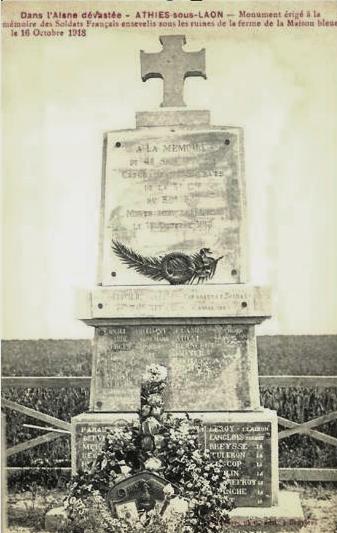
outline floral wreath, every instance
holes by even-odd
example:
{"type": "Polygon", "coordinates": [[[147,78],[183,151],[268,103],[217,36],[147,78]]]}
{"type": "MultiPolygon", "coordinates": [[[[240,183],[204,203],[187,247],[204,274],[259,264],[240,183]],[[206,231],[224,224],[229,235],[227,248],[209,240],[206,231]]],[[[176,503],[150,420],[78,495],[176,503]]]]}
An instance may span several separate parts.
{"type": "Polygon", "coordinates": [[[80,472],[71,480],[69,493],[64,502],[70,527],[75,531],[82,531],[100,533],[110,532],[119,533],[200,533],[222,531],[229,521],[228,512],[232,507],[227,495],[228,475],[223,463],[211,459],[209,453],[200,449],[200,434],[203,423],[199,420],[192,420],[188,415],[176,417],[164,412],[164,400],[163,396],[167,383],[167,371],[164,366],[152,365],[146,368],[141,387],[141,407],[139,412],[140,422],[112,429],[107,436],[102,450],[92,465],[91,472],[80,472]],[[165,501],[163,507],[141,512],[138,519],[112,517],[106,498],[109,491],[116,483],[144,470],[152,472],[164,478],[168,483],[164,488],[165,501]]]}

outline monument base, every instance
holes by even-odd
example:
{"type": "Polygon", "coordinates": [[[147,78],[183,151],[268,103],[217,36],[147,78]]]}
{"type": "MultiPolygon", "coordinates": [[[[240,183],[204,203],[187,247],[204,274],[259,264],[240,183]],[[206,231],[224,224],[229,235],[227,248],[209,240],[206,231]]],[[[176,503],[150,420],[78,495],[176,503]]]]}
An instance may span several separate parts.
{"type": "Polygon", "coordinates": [[[278,505],[260,508],[254,507],[235,508],[230,513],[230,523],[225,531],[228,532],[244,532],[283,533],[295,531],[299,531],[304,525],[304,516],[299,494],[295,492],[287,491],[279,491],[278,505]]]}
{"type": "MultiPolygon", "coordinates": [[[[189,416],[203,421],[203,428],[200,434],[200,448],[208,451],[212,460],[221,461],[227,467],[229,476],[228,497],[236,507],[244,508],[249,507],[264,508],[278,505],[278,488],[279,484],[278,467],[277,415],[275,411],[262,408],[258,411],[244,412],[189,412],[189,416]]],[[[115,426],[127,425],[133,422],[138,423],[138,414],[134,412],[87,412],[72,418],[72,469],[73,475],[79,470],[89,471],[93,462],[103,446],[106,434],[115,426]]],[[[171,412],[178,416],[184,416],[185,412],[171,412]]]]}

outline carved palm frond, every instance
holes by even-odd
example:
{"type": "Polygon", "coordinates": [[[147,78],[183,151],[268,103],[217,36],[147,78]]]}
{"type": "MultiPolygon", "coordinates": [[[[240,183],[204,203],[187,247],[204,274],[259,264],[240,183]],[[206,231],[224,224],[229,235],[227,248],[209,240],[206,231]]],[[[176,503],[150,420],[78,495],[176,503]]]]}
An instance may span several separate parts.
{"type": "Polygon", "coordinates": [[[187,254],[179,251],[175,252],[171,252],[163,256],[158,257],[147,257],[140,254],[116,240],[112,240],[112,248],[114,252],[127,267],[135,269],[139,273],[156,281],[161,281],[166,280],[172,285],[178,285],[196,282],[198,283],[207,281],[213,277],[218,263],[222,256],[217,259],[212,258],[209,254],[210,250],[206,248],[201,249],[199,253],[187,254]]]}
{"type": "Polygon", "coordinates": [[[142,256],[142,255],[134,251],[118,241],[112,240],[112,248],[114,252],[128,268],[133,268],[139,273],[150,278],[155,281],[163,281],[165,278],[162,272],[162,258],[150,257],[142,256]]]}

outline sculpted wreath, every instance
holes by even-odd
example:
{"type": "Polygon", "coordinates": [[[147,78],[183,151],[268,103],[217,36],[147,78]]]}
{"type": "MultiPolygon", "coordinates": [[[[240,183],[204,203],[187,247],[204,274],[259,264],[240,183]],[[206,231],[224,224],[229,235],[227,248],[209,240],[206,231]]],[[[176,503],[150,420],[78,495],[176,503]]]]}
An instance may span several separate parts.
{"type": "Polygon", "coordinates": [[[102,451],[93,464],[90,472],[80,472],[72,480],[69,493],[65,501],[70,526],[73,530],[100,533],[110,532],[123,533],[201,533],[222,531],[228,522],[228,512],[231,508],[227,495],[228,476],[224,466],[221,462],[212,461],[208,453],[200,449],[200,434],[202,423],[187,416],[175,417],[164,413],[163,393],[167,383],[167,369],[157,364],[146,368],[141,390],[141,406],[139,414],[140,422],[136,424],[113,428],[107,436],[102,451]],[[157,506],[149,511],[142,510],[136,518],[113,518],[105,498],[110,490],[118,482],[143,471],[151,471],[167,481],[164,491],[165,499],[161,506],[157,506]]]}

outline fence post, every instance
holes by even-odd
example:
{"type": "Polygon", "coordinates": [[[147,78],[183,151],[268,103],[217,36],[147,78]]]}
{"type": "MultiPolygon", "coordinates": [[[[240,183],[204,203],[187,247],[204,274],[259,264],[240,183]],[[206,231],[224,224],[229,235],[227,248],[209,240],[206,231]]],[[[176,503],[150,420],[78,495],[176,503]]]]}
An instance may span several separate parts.
{"type": "Polygon", "coordinates": [[[6,418],[4,413],[1,413],[1,451],[2,449],[1,458],[1,531],[6,532],[7,530],[7,483],[6,452],[5,454],[6,446],[6,418]]]}

